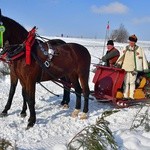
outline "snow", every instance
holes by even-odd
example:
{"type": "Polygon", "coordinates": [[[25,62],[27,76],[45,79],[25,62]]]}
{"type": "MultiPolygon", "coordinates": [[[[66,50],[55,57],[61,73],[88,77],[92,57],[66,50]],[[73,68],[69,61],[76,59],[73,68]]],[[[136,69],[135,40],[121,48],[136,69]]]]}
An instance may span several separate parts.
{"type": "MultiPolygon", "coordinates": [[[[21,92],[21,86],[22,85],[18,84],[11,108],[8,116],[0,119],[0,137],[10,141],[12,145],[17,147],[20,150],[67,150],[66,146],[75,135],[81,130],[88,125],[95,124],[97,118],[100,117],[103,112],[107,110],[115,110],[116,108],[110,103],[100,103],[95,99],[89,101],[89,115],[87,120],[81,120],[78,118],[72,118],[70,113],[74,110],[75,102],[75,95],[71,93],[71,100],[69,109],[63,109],[60,104],[62,97],[63,90],[52,82],[50,81],[41,83],[54,93],[59,95],[59,98],[53,95],[44,89],[38,83],[36,86],[36,115],[37,119],[36,123],[33,128],[26,130],[27,123],[29,115],[29,113],[27,110],[27,118],[21,118],[20,114],[23,104],[21,92]]],[[[109,127],[111,130],[119,147],[119,150],[150,150],[150,134],[143,129],[142,127],[135,130],[130,130],[134,118],[137,113],[140,109],[140,106],[132,106],[132,107],[121,109],[120,108],[118,112],[111,115],[106,118],[110,123],[109,127]]],[[[67,42],[74,42],[79,43],[87,47],[91,54],[92,62],[93,63],[98,63],[99,61],[97,57],[101,57],[103,52],[104,40],[98,39],[63,38],[62,39],[67,42]]],[[[10,79],[6,75],[5,79],[0,79],[0,112],[4,109],[8,96],[10,83],[10,79]]],[[[139,41],[137,45],[143,46],[148,60],[150,60],[149,52],[150,50],[150,41],[139,41]]],[[[89,85],[91,90],[95,89],[92,81],[94,73],[90,71],[89,85]]],[[[115,45],[119,50],[124,46],[128,43],[123,44],[115,43],[115,45]]],[[[90,70],[94,68],[92,63],[90,70]]],[[[49,37],[52,38],[61,38],[59,37],[49,37]]],[[[144,112],[145,105],[142,112],[144,112]]]]}

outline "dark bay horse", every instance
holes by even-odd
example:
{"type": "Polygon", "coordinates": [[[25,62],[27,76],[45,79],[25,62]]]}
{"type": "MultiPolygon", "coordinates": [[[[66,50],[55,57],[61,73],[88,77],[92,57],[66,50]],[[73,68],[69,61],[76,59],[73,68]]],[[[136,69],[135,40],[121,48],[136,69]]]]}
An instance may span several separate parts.
{"type": "MultiPolygon", "coordinates": [[[[4,117],[2,116],[7,116],[8,114],[8,110],[10,109],[12,102],[13,97],[15,93],[16,88],[18,81],[17,76],[14,73],[13,75],[13,80],[10,80],[14,82],[11,82],[11,83],[8,99],[4,109],[0,115],[0,116],[4,117]],[[16,78],[14,77],[16,76],[16,78]]],[[[63,99],[61,103],[61,106],[62,104],[64,108],[68,108],[68,105],[70,101],[70,86],[68,86],[64,85],[64,88],[63,99]]],[[[52,39],[50,40],[49,40],[45,42],[49,48],[54,49],[56,48],[54,47],[64,44],[66,44],[66,42],[60,39],[52,39]]],[[[21,113],[20,112],[21,116],[21,117],[25,117],[26,115],[27,105],[25,101],[25,99],[23,99],[24,101],[21,113]]],[[[61,79],[62,81],[67,83],[68,82],[69,82],[67,77],[62,77],[61,79]]],[[[47,38],[45,38],[41,37],[42,40],[43,38],[43,41],[47,40],[47,38]]],[[[10,75],[11,77],[12,75],[12,71],[10,75]]]]}
{"type": "MultiPolygon", "coordinates": [[[[79,111],[81,108],[81,94],[83,91],[84,100],[84,104],[83,111],[80,118],[85,118],[88,111],[89,88],[88,84],[89,74],[91,59],[90,55],[87,49],[81,45],[74,43],[69,43],[61,45],[56,47],[55,50],[58,54],[52,58],[50,67],[46,70],[49,70],[49,73],[42,68],[37,61],[34,56],[38,57],[43,62],[47,60],[47,56],[45,56],[41,50],[41,45],[44,49],[49,50],[45,43],[39,42],[36,38],[31,49],[31,65],[26,64],[26,60],[25,54],[16,60],[11,61],[9,65],[10,67],[11,89],[10,93],[13,98],[13,92],[15,92],[15,88],[14,88],[17,84],[18,78],[22,86],[22,93],[24,101],[28,104],[30,115],[27,127],[31,127],[35,124],[36,120],[35,105],[35,93],[36,87],[35,89],[36,82],[43,81],[54,80],[59,79],[63,77],[67,77],[72,84],[75,90],[76,94],[76,104],[75,109],[72,114],[74,116],[78,116],[79,111]]],[[[22,44],[26,40],[28,33],[25,28],[15,21],[7,17],[0,16],[0,20],[4,25],[6,30],[4,33],[4,37],[3,39],[4,43],[8,41],[10,45],[22,44]]],[[[25,51],[25,48],[22,49],[25,51]]],[[[4,48],[5,50],[5,45],[4,48]]]]}

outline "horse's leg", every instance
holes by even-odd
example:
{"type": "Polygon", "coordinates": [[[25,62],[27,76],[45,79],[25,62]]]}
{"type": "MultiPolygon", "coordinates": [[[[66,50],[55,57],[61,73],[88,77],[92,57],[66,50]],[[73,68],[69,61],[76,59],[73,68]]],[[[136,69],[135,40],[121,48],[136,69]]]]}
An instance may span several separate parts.
{"type": "Polygon", "coordinates": [[[26,115],[27,106],[26,99],[25,95],[26,97],[25,93],[25,89],[23,88],[22,89],[23,102],[23,105],[21,113],[20,112],[21,117],[26,117],[27,113],[26,115]]]}
{"type": "Polygon", "coordinates": [[[80,75],[79,79],[80,77],[80,81],[81,85],[84,98],[84,102],[83,111],[80,117],[80,119],[87,119],[87,113],[89,109],[88,107],[89,103],[89,96],[90,92],[88,82],[89,75],[87,74],[83,74],[85,75],[80,75]]]}
{"type": "Polygon", "coordinates": [[[77,117],[80,111],[81,107],[81,94],[82,90],[80,84],[78,80],[78,76],[76,75],[71,75],[71,81],[75,90],[76,98],[76,103],[75,110],[73,111],[71,116],[73,117],[77,117]]]}
{"type": "Polygon", "coordinates": [[[29,116],[28,122],[27,129],[34,126],[34,125],[36,121],[35,105],[35,88],[36,82],[31,82],[33,81],[29,80],[26,82],[25,88],[23,89],[25,89],[23,93],[25,98],[26,103],[27,102],[29,108],[30,114],[30,118],[29,116]]]}
{"type": "Polygon", "coordinates": [[[17,75],[16,77],[11,71],[10,73],[10,77],[11,83],[9,92],[9,96],[6,104],[4,109],[1,114],[1,116],[7,116],[8,112],[9,108],[10,109],[12,102],[13,97],[15,92],[18,81],[17,75]]]}
{"type": "Polygon", "coordinates": [[[68,108],[69,107],[70,97],[70,87],[64,86],[63,101],[62,99],[61,105],[63,105],[63,108],[68,108]]]}
{"type": "MultiPolygon", "coordinates": [[[[64,108],[68,108],[68,105],[70,101],[70,87],[65,85],[64,84],[64,88],[63,99],[61,103],[61,106],[62,104],[64,108]]],[[[62,77],[64,78],[60,78],[67,83],[70,81],[65,77],[62,77]]]]}

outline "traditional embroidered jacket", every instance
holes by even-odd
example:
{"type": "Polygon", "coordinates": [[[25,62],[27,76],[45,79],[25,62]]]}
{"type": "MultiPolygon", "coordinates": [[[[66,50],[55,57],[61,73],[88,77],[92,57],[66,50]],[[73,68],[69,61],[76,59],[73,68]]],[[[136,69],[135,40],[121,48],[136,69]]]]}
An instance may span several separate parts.
{"type": "Polygon", "coordinates": [[[135,46],[133,49],[131,46],[126,46],[125,49],[118,59],[116,63],[117,64],[121,65],[121,68],[126,70],[127,71],[133,71],[142,72],[140,71],[148,72],[148,63],[146,57],[142,48],[136,45],[135,46]]]}

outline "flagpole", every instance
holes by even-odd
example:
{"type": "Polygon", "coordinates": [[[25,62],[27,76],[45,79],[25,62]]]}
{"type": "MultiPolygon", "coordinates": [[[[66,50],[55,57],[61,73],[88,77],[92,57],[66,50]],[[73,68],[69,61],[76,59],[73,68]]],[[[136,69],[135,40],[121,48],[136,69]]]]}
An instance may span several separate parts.
{"type": "Polygon", "coordinates": [[[109,37],[109,22],[108,20],[107,29],[106,27],[106,32],[105,36],[103,49],[102,56],[104,56],[105,48],[106,41],[109,37]]]}

